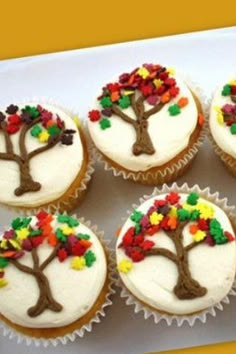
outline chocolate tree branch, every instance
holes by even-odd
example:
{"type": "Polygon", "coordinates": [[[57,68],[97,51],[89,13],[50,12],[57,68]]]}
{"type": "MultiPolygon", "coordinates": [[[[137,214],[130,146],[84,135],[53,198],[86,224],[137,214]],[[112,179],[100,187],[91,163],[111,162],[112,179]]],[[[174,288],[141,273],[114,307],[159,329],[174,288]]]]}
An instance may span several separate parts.
{"type": "Polygon", "coordinates": [[[130,124],[135,125],[135,120],[131,118],[123,112],[121,111],[117,105],[113,104],[111,108],[113,113],[115,114],[125,121],[130,124]]]}
{"type": "Polygon", "coordinates": [[[145,97],[141,95],[141,97],[140,95],[136,102],[136,106],[139,113],[140,117],[143,117],[144,113],[144,103],[145,97]]]}
{"type": "Polygon", "coordinates": [[[17,155],[9,153],[1,153],[0,151],[0,159],[10,161],[14,161],[19,164],[22,164],[22,159],[17,155]]]}
{"type": "Polygon", "coordinates": [[[5,139],[6,149],[7,153],[10,154],[14,154],[12,141],[11,140],[9,135],[6,130],[6,124],[5,122],[1,122],[0,124],[0,128],[2,131],[5,139]]]}
{"type": "Polygon", "coordinates": [[[136,104],[135,93],[136,92],[134,92],[131,97],[131,106],[138,120],[139,116],[139,111],[136,104]]]}
{"type": "Polygon", "coordinates": [[[33,248],[31,253],[34,265],[34,268],[38,268],[39,264],[39,259],[37,251],[37,248],[35,247],[33,248]]]}
{"type": "Polygon", "coordinates": [[[32,151],[28,154],[28,160],[29,160],[37,155],[50,149],[56,145],[60,140],[61,138],[61,134],[58,134],[57,136],[52,142],[48,143],[45,145],[32,151]]]}
{"type": "Polygon", "coordinates": [[[191,243],[184,247],[185,251],[187,251],[187,252],[196,247],[200,244],[201,244],[206,240],[202,240],[198,242],[195,242],[195,241],[191,243]]]}
{"type": "Polygon", "coordinates": [[[33,270],[29,267],[25,265],[22,264],[15,259],[10,259],[11,264],[12,264],[19,270],[25,273],[33,275],[31,274],[33,274],[33,270]]]}
{"type": "Polygon", "coordinates": [[[43,271],[56,256],[61,244],[60,245],[60,241],[53,249],[52,251],[46,260],[41,264],[39,268],[40,268],[41,271],[43,271]]]}
{"type": "Polygon", "coordinates": [[[28,131],[30,129],[35,125],[39,123],[41,119],[40,117],[39,117],[35,119],[29,124],[24,124],[24,125],[21,131],[19,139],[19,145],[21,157],[24,159],[27,159],[27,155],[28,155],[25,143],[25,138],[28,131]]]}
{"type": "Polygon", "coordinates": [[[154,106],[154,107],[149,110],[145,112],[144,111],[143,117],[144,115],[144,119],[147,119],[152,115],[158,112],[163,108],[164,104],[162,103],[158,103],[158,104],[154,106]]]}
{"type": "Polygon", "coordinates": [[[147,251],[145,251],[145,256],[163,256],[167,258],[177,264],[178,263],[178,259],[176,255],[174,253],[167,249],[163,248],[154,248],[147,251]]]}

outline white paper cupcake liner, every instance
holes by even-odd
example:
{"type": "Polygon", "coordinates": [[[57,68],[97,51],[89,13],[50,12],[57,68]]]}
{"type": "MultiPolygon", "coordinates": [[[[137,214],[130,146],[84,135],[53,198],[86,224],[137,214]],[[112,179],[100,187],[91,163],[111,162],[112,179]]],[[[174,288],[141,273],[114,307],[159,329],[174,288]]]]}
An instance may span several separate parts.
{"type": "MultiPolygon", "coordinates": [[[[159,170],[155,172],[150,172],[146,171],[140,172],[135,172],[123,170],[122,167],[118,168],[111,164],[101,152],[96,148],[93,142],[94,154],[95,158],[104,165],[104,170],[112,172],[114,176],[120,176],[126,179],[130,179],[137,182],[138,181],[143,180],[144,185],[146,180],[148,185],[149,184],[154,185],[158,183],[148,183],[148,181],[150,178],[155,181],[161,181],[158,184],[169,182],[168,178],[171,180],[177,179],[183,170],[183,174],[187,166],[193,159],[196,155],[201,145],[202,145],[207,134],[207,126],[206,122],[208,117],[207,112],[208,105],[207,104],[207,99],[202,88],[194,81],[188,76],[181,73],[180,75],[186,83],[189,88],[196,96],[200,101],[205,121],[198,138],[191,148],[175,163],[168,167],[163,170],[159,170]]],[[[157,168],[162,166],[156,166],[157,168]]]]}
{"type": "Polygon", "coordinates": [[[7,337],[14,340],[18,343],[23,343],[29,346],[32,344],[38,347],[39,346],[47,347],[51,345],[55,347],[60,344],[67,344],[68,342],[72,342],[76,340],[77,337],[82,338],[87,332],[91,332],[95,323],[100,323],[102,319],[106,314],[106,308],[112,305],[112,299],[111,299],[115,292],[114,287],[116,280],[114,275],[115,273],[115,264],[114,255],[113,251],[109,248],[110,240],[104,239],[104,231],[99,231],[97,225],[92,225],[91,221],[87,220],[83,218],[79,218],[75,215],[71,215],[79,220],[78,221],[82,223],[92,230],[98,238],[103,246],[107,256],[107,271],[109,284],[105,300],[100,309],[95,313],[94,317],[90,319],[90,321],[74,331],[63,336],[59,336],[54,338],[38,338],[25,335],[19,332],[12,328],[0,319],[0,328],[2,332],[3,336],[7,337]]]}
{"type": "MultiPolygon", "coordinates": [[[[117,286],[121,288],[120,296],[126,299],[126,305],[134,305],[134,312],[136,313],[143,312],[144,318],[147,319],[152,316],[154,321],[157,324],[162,321],[166,322],[168,326],[172,325],[174,322],[179,327],[186,322],[191,327],[198,321],[206,323],[208,315],[215,317],[217,314],[217,310],[223,310],[223,305],[231,303],[230,302],[229,296],[236,296],[236,277],[232,287],[228,294],[221,301],[210,307],[198,313],[191,315],[175,315],[165,314],[146,306],[135,297],[124,285],[119,276],[116,282],[117,286]]],[[[235,219],[236,215],[234,213],[235,206],[228,206],[228,198],[220,199],[218,192],[211,194],[209,187],[202,189],[197,185],[190,187],[186,183],[179,187],[177,183],[173,183],[170,187],[168,185],[164,184],[161,189],[156,188],[155,187],[151,195],[145,195],[139,199],[139,204],[133,204],[132,208],[136,209],[147,200],[155,196],[173,191],[180,193],[186,193],[193,192],[198,193],[201,197],[214,203],[220,207],[231,219],[235,219]]],[[[127,209],[127,214],[130,215],[131,211],[127,209]]]]}
{"type": "MultiPolygon", "coordinates": [[[[28,215],[36,213],[38,210],[43,208],[49,212],[54,212],[59,209],[63,210],[67,210],[67,208],[83,195],[87,188],[88,184],[91,179],[94,172],[94,162],[95,164],[94,156],[94,150],[91,141],[90,137],[87,130],[87,126],[84,121],[80,119],[81,129],[86,140],[86,144],[88,155],[88,163],[86,168],[86,172],[83,177],[79,185],[73,192],[70,196],[70,201],[61,201],[60,199],[63,195],[60,197],[58,202],[53,201],[45,203],[47,206],[32,206],[27,207],[19,206],[15,206],[3,203],[0,204],[9,209],[21,214],[28,215]]],[[[60,109],[66,113],[71,117],[79,116],[75,109],[70,109],[66,107],[61,105],[58,101],[52,98],[44,97],[29,97],[22,100],[11,99],[13,100],[10,102],[15,102],[19,104],[35,103],[40,104],[49,104],[54,106],[60,109]]]]}

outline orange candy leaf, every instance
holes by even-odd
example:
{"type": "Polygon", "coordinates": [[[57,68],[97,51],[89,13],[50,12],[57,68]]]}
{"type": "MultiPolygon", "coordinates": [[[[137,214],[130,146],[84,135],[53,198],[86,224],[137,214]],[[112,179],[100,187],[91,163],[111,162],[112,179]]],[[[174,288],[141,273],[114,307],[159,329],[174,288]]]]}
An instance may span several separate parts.
{"type": "Polygon", "coordinates": [[[9,258],[15,255],[16,252],[14,251],[7,251],[3,253],[2,252],[1,256],[7,258],[9,258]]]}
{"type": "Polygon", "coordinates": [[[119,92],[117,91],[113,92],[112,91],[111,98],[112,103],[113,102],[117,101],[120,97],[119,92]]]}
{"type": "Polygon", "coordinates": [[[48,239],[47,239],[49,244],[54,247],[58,242],[58,240],[55,234],[53,233],[52,233],[48,235],[48,239]]]}
{"type": "Polygon", "coordinates": [[[189,226],[189,230],[192,235],[196,234],[199,229],[198,226],[199,225],[193,224],[189,226]]]}
{"type": "Polygon", "coordinates": [[[168,226],[173,230],[176,228],[177,224],[177,218],[174,216],[170,216],[168,222],[168,226]]]}
{"type": "Polygon", "coordinates": [[[84,239],[82,239],[78,242],[87,249],[88,248],[93,244],[89,241],[84,239]]]}
{"type": "Polygon", "coordinates": [[[170,101],[170,95],[169,91],[165,92],[161,97],[161,101],[162,103],[166,103],[170,101]]]}
{"type": "Polygon", "coordinates": [[[177,105],[178,103],[179,107],[183,108],[184,107],[188,104],[188,98],[186,97],[182,97],[178,100],[177,105]]]}

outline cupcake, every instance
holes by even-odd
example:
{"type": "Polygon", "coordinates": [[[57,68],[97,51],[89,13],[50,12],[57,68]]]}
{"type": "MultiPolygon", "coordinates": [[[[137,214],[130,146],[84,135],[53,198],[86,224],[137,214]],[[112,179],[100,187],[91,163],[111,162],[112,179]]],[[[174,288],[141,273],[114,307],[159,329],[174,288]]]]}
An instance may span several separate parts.
{"type": "Polygon", "coordinates": [[[0,111],[0,169],[1,173],[0,186],[0,203],[22,210],[30,210],[45,207],[52,209],[69,210],[80,200],[92,173],[91,160],[85,137],[81,127],[77,126],[71,114],[56,106],[48,103],[47,104],[30,103],[19,105],[12,104],[0,111]]]}
{"type": "Polygon", "coordinates": [[[214,307],[219,307],[221,302],[231,291],[235,277],[236,267],[236,251],[235,236],[231,214],[232,208],[226,207],[225,200],[217,200],[217,194],[211,196],[208,190],[201,191],[197,186],[191,189],[185,186],[181,188],[175,185],[169,189],[166,185],[159,194],[157,190],[137,207],[135,207],[119,233],[116,246],[116,254],[118,271],[125,296],[129,297],[129,303],[133,303],[137,306],[138,310],[143,309],[146,316],[152,314],[157,322],[164,318],[170,324],[174,318],[180,320],[187,319],[192,325],[197,317],[204,321],[207,312],[214,314],[214,307]]]}
{"type": "Polygon", "coordinates": [[[146,184],[157,184],[171,181],[182,175],[189,166],[197,152],[199,144],[203,139],[203,125],[204,121],[202,105],[195,89],[191,88],[180,78],[175,76],[173,69],[168,69],[160,65],[146,64],[130,72],[121,74],[116,81],[105,85],[101,91],[92,109],[88,114],[88,126],[91,137],[97,149],[99,159],[103,161],[106,169],[111,169],[115,175],[122,175],[125,179],[129,179],[146,184]]]}
{"type": "Polygon", "coordinates": [[[0,247],[0,266],[1,270],[0,287],[0,320],[9,327],[19,333],[31,338],[50,339],[70,339],[77,334],[81,336],[86,329],[91,331],[91,325],[93,321],[99,322],[99,315],[104,315],[103,308],[112,303],[108,298],[111,291],[110,284],[110,275],[108,271],[108,251],[92,229],[76,218],[63,214],[50,214],[44,211],[40,211],[35,216],[25,217],[18,217],[11,222],[11,226],[5,230],[1,236],[0,247]]]}
{"type": "Polygon", "coordinates": [[[231,173],[236,177],[236,136],[235,138],[236,130],[236,79],[233,79],[224,85],[220,86],[214,94],[211,106],[210,113],[209,123],[210,129],[210,138],[213,144],[215,151],[219,156],[231,173]]]}

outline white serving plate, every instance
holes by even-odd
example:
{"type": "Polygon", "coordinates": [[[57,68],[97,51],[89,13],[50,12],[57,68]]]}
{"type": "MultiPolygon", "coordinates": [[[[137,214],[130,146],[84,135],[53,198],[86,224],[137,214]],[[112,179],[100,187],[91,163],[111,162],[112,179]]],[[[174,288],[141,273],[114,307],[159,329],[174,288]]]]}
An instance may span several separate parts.
{"type": "MultiPolygon", "coordinates": [[[[174,67],[188,74],[204,88],[206,94],[209,98],[215,87],[226,80],[235,69],[236,47],[236,26],[225,29],[208,31],[118,44],[19,59],[0,61],[0,108],[26,97],[52,97],[63,105],[71,107],[77,110],[81,118],[85,118],[100,87],[116,75],[145,62],[157,62],[174,67]]],[[[218,311],[216,318],[209,317],[206,324],[198,323],[192,328],[185,324],[180,329],[175,325],[168,327],[165,322],[155,325],[152,319],[144,320],[142,314],[134,314],[132,306],[126,306],[117,291],[113,306],[108,309],[107,315],[100,325],[95,325],[92,332],[66,346],[43,348],[30,347],[29,352],[37,354],[45,353],[52,354],[68,353],[99,354],[137,354],[150,351],[157,351],[235,340],[236,311],[236,298],[231,298],[231,305],[226,305],[223,312],[218,311]]],[[[144,194],[150,194],[152,187],[144,186],[113,177],[111,173],[103,171],[102,166],[98,165],[91,186],[83,203],[75,212],[84,216],[105,231],[106,238],[111,238],[113,247],[115,243],[114,234],[128,208],[144,194]]],[[[235,186],[236,180],[227,172],[206,140],[191,169],[183,178],[178,180],[179,184],[187,181],[189,185],[197,183],[202,187],[210,186],[212,191],[218,190],[222,196],[228,197],[231,204],[236,203],[235,186]]],[[[8,354],[12,353],[25,354],[26,346],[0,336],[0,353],[8,354]]],[[[5,225],[12,219],[13,213],[0,208],[0,225],[5,225]]]]}

